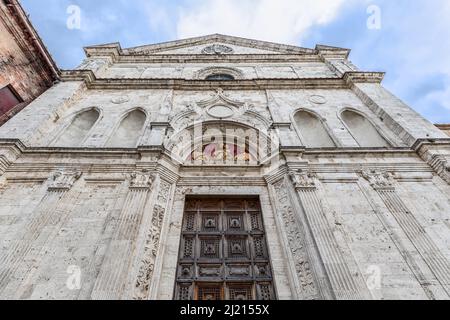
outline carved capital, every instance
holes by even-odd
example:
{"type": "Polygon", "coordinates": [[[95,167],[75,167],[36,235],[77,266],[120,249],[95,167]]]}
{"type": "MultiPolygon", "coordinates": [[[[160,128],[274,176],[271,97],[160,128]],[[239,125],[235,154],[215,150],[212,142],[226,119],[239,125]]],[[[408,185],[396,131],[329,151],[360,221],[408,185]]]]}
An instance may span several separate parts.
{"type": "Polygon", "coordinates": [[[139,171],[133,172],[130,176],[131,179],[130,184],[130,189],[134,190],[139,189],[149,189],[153,186],[154,176],[145,170],[141,171],[139,171]]]}
{"type": "Polygon", "coordinates": [[[315,189],[317,188],[316,184],[316,180],[317,178],[316,174],[310,171],[305,171],[301,169],[295,171],[293,170],[289,172],[289,175],[294,185],[294,186],[297,190],[308,189],[315,189]]]}
{"type": "Polygon", "coordinates": [[[393,173],[387,171],[367,170],[363,170],[361,173],[363,178],[365,178],[375,190],[393,190],[395,189],[394,185],[395,179],[395,177],[393,173]]]}
{"type": "Polygon", "coordinates": [[[435,154],[427,161],[428,163],[439,176],[445,181],[450,184],[450,163],[444,155],[436,154],[435,154]]]}
{"type": "Polygon", "coordinates": [[[70,190],[76,181],[81,177],[82,173],[78,171],[67,171],[61,170],[63,171],[58,171],[54,173],[51,179],[48,189],[50,191],[65,191],[70,190]]]}

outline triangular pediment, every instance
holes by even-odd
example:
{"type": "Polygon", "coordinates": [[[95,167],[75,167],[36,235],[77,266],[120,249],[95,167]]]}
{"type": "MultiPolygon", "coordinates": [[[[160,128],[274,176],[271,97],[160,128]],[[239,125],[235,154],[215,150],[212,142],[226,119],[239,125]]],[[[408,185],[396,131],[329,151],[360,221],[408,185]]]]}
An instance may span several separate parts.
{"type": "Polygon", "coordinates": [[[206,54],[219,55],[242,54],[309,54],[314,53],[314,50],[305,48],[262,41],[248,39],[217,34],[206,36],[186,39],[156,44],[123,49],[123,54],[138,55],[148,54],[189,55],[197,55],[206,54]]]}

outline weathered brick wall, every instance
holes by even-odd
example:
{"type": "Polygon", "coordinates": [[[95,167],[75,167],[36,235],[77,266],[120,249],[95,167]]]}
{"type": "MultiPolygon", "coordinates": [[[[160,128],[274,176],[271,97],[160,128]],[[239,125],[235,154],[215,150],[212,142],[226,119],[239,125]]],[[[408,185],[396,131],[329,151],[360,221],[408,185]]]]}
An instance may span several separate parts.
{"type": "Polygon", "coordinates": [[[24,108],[28,103],[32,101],[52,85],[55,78],[46,61],[35,45],[36,40],[34,35],[27,30],[27,27],[19,17],[17,10],[18,7],[11,6],[7,7],[2,1],[0,4],[0,88],[11,85],[20,96],[25,103],[14,107],[6,113],[0,114],[0,126],[12,116],[24,108]]]}
{"type": "Polygon", "coordinates": [[[450,136],[450,124],[444,124],[440,125],[438,125],[436,126],[446,134],[449,136],[450,136]]]}

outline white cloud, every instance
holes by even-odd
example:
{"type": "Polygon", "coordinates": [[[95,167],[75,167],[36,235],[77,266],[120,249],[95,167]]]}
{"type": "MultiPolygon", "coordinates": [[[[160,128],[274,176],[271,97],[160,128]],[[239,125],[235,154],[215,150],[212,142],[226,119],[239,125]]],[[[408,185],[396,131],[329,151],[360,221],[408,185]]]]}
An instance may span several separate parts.
{"type": "Polygon", "coordinates": [[[280,42],[288,44],[298,44],[307,31],[313,26],[327,24],[335,18],[344,4],[345,0],[222,0],[197,0],[189,8],[180,8],[180,14],[177,28],[178,38],[184,38],[215,33],[219,33],[256,39],[280,42]]]}

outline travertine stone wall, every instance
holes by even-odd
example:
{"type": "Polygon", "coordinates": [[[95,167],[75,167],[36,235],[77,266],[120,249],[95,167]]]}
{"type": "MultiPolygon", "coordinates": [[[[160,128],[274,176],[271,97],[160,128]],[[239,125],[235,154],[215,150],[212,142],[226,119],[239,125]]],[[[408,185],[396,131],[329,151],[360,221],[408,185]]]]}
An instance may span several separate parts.
{"type": "MultiPolygon", "coordinates": [[[[77,70],[68,73],[64,81],[53,87],[0,129],[0,299],[173,299],[185,196],[256,195],[260,197],[278,299],[450,299],[450,232],[449,177],[450,142],[444,134],[384,89],[379,82],[379,74],[359,72],[347,59],[347,50],[320,46],[315,50],[261,44],[226,37],[221,41],[206,39],[183,41],[168,45],[148,46],[122,50],[115,45],[87,48],[89,56],[77,70]],[[195,122],[218,128],[229,126],[255,130],[271,138],[273,158],[247,163],[204,163],[175,158],[171,152],[182,148],[183,136],[195,122]],[[340,114],[347,110],[358,113],[368,121],[390,146],[361,148],[340,114]],[[305,111],[314,116],[336,146],[319,147],[303,145],[301,132],[309,126],[298,127],[295,118],[298,111],[305,111]],[[76,124],[85,136],[74,145],[61,138],[79,114],[98,111],[98,120],[76,124]],[[214,71],[227,72],[237,77],[235,82],[210,82],[199,79],[214,71]],[[202,51],[211,44],[222,45],[228,42],[234,53],[211,55],[202,51]],[[125,126],[134,130],[119,131],[120,124],[132,111],[140,119],[125,126]],[[128,142],[136,131],[139,135],[135,145],[128,142]],[[181,59],[193,60],[210,59],[183,63],[181,59]],[[241,54],[239,61],[233,61],[235,54],[241,54]],[[171,59],[165,63],[151,60],[171,59]]],[[[230,50],[217,45],[207,50],[230,50]]]]}

